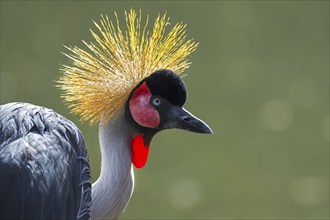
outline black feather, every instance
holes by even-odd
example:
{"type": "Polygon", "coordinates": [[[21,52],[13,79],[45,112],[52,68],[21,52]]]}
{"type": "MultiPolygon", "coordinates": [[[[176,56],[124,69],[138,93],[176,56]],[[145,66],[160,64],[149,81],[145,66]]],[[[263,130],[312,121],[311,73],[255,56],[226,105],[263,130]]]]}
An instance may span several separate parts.
{"type": "Polygon", "coordinates": [[[163,69],[156,71],[144,80],[147,84],[150,90],[153,95],[158,95],[164,98],[172,104],[175,105],[179,106],[183,106],[186,101],[187,97],[187,90],[185,85],[182,79],[176,74],[170,70],[166,69],[163,69]]]}
{"type": "Polygon", "coordinates": [[[90,219],[91,199],[91,183],[89,161],[83,137],[79,129],[70,121],[52,110],[45,108],[25,103],[12,103],[0,106],[0,203],[0,219],[90,219]]]}

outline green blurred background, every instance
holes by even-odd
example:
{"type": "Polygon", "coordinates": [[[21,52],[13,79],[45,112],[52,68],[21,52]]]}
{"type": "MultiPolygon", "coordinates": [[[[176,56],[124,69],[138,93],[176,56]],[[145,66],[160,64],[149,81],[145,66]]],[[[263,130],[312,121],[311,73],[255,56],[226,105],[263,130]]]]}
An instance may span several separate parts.
{"type": "Polygon", "coordinates": [[[153,139],[149,162],[144,169],[135,171],[136,182],[134,194],[122,219],[137,218],[147,219],[164,218],[201,218],[234,218],[286,218],[329,219],[329,1],[170,1],[93,1],[1,1],[1,104],[14,101],[28,102],[52,108],[75,122],[84,133],[90,155],[93,181],[99,176],[100,154],[98,143],[97,126],[91,127],[86,123],[81,125],[78,118],[70,114],[59,97],[59,92],[54,86],[54,80],[58,78],[60,65],[69,62],[59,51],[65,51],[63,45],[75,45],[83,47],[81,40],[92,41],[88,28],[93,28],[92,19],[99,20],[101,14],[108,14],[112,19],[114,10],[123,18],[123,11],[131,8],[142,9],[143,14],[149,14],[152,19],[160,12],[167,12],[173,24],[180,21],[188,24],[188,35],[201,43],[198,49],[191,57],[192,65],[185,80],[189,90],[189,100],[185,107],[207,122],[214,131],[214,135],[199,135],[177,130],[166,131],[159,134],[153,139]]]}

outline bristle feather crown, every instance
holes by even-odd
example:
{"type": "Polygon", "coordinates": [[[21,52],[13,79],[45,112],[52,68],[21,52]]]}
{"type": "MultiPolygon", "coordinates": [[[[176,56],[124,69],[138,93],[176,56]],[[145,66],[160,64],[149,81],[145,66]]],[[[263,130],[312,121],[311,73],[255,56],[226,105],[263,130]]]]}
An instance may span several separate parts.
{"type": "Polygon", "coordinates": [[[159,69],[169,69],[180,75],[190,64],[187,58],[199,45],[193,39],[186,40],[185,25],[178,23],[165,35],[166,28],[169,24],[169,19],[165,14],[156,18],[153,28],[152,33],[147,32],[148,20],[148,16],[142,29],[141,24],[141,11],[138,15],[132,8],[128,13],[125,12],[127,30],[123,31],[120,27],[118,18],[115,12],[116,22],[116,26],[109,20],[108,16],[101,16],[100,24],[94,22],[100,34],[90,31],[96,43],[82,41],[88,47],[89,51],[84,50],[77,47],[65,47],[71,52],[65,55],[71,60],[71,65],[63,65],[61,69],[62,74],[58,81],[58,86],[63,92],[62,97],[71,109],[72,113],[80,115],[82,121],[89,121],[92,125],[100,121],[103,125],[124,107],[130,94],[137,84],[150,75],[155,71],[159,69]]]}

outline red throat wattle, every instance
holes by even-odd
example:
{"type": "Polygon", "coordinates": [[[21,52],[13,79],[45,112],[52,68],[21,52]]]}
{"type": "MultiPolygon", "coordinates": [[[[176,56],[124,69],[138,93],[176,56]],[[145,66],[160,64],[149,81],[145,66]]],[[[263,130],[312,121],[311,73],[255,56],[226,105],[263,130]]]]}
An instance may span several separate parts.
{"type": "Polygon", "coordinates": [[[131,160],[135,167],[139,169],[144,167],[147,162],[149,151],[149,146],[146,146],[144,142],[144,138],[143,138],[142,134],[138,134],[138,135],[134,137],[131,143],[131,145],[132,155],[131,160]]]}

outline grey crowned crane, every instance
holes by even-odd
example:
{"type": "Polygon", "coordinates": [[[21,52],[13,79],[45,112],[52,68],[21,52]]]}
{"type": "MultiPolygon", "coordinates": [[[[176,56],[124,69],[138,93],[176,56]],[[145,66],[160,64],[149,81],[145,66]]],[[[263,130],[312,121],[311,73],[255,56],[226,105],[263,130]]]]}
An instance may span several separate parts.
{"type": "Polygon", "coordinates": [[[122,32],[116,15],[116,26],[106,17],[102,16],[100,24],[95,23],[99,33],[91,31],[96,43],[84,43],[89,51],[74,47],[66,48],[70,51],[66,55],[71,61],[70,65],[62,65],[62,74],[58,81],[58,85],[63,92],[63,98],[73,113],[80,115],[83,121],[88,121],[92,124],[99,123],[99,137],[102,156],[100,176],[95,183],[91,184],[89,161],[83,137],[79,129],[69,120],[50,109],[26,103],[8,103],[0,106],[0,219],[117,219],[125,209],[132,194],[134,182],[133,166],[140,169],[146,164],[151,140],[156,133],[165,129],[177,128],[200,133],[213,133],[208,126],[183,108],[187,95],[186,86],[179,75],[189,66],[188,55],[196,49],[197,43],[192,40],[185,40],[185,25],[178,23],[165,35],[165,30],[169,20],[165,14],[156,18],[152,32],[147,32],[148,18],[141,29],[141,12],[139,16],[133,9],[126,14],[126,30],[122,32]]]}

